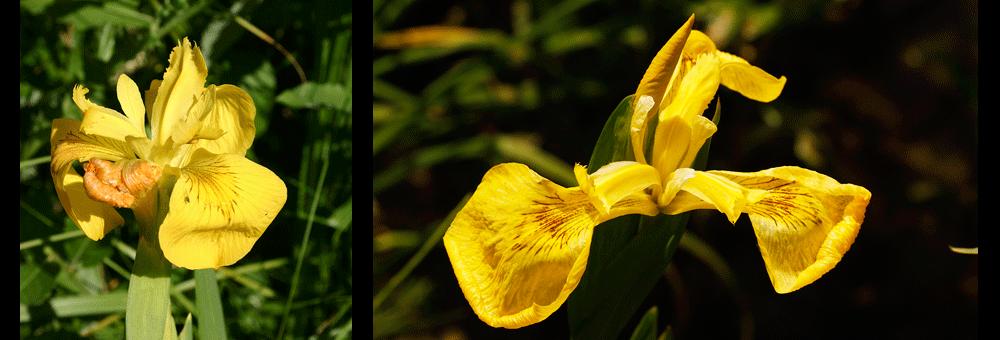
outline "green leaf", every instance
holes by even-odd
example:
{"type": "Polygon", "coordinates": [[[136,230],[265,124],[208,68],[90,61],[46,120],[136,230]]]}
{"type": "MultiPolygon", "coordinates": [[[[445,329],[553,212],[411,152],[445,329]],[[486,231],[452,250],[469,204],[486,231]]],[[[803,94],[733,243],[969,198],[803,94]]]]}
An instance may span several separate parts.
{"type": "Polygon", "coordinates": [[[199,315],[199,335],[201,339],[226,339],[225,321],[222,309],[221,300],[219,293],[215,268],[195,270],[196,290],[196,304],[199,315]]]}
{"type": "Polygon", "coordinates": [[[186,318],[186,319],[183,327],[181,331],[178,335],[178,339],[183,340],[192,340],[193,338],[192,321],[192,317],[190,312],[186,318]]]}
{"type": "Polygon", "coordinates": [[[19,265],[20,279],[19,295],[20,303],[28,305],[35,305],[45,301],[50,295],[51,291],[55,284],[55,278],[40,266],[29,263],[23,263],[19,265]]]}
{"type": "Polygon", "coordinates": [[[292,108],[312,108],[320,106],[327,106],[342,110],[346,110],[350,101],[350,95],[341,84],[307,82],[294,88],[282,92],[276,99],[280,103],[292,108]]]}
{"type": "Polygon", "coordinates": [[[630,339],[633,340],[655,340],[657,333],[658,310],[656,306],[653,306],[645,313],[633,333],[630,339]]]}

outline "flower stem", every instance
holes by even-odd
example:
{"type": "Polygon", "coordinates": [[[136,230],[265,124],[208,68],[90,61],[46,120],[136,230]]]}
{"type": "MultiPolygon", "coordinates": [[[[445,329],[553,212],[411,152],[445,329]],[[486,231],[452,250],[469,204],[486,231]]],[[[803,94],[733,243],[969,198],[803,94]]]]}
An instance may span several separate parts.
{"type": "Polygon", "coordinates": [[[137,249],[136,259],[131,276],[126,307],[126,331],[127,339],[158,339],[163,337],[165,326],[165,321],[170,312],[170,301],[169,294],[171,265],[164,256],[156,240],[150,241],[145,237],[141,237],[137,249]]]}

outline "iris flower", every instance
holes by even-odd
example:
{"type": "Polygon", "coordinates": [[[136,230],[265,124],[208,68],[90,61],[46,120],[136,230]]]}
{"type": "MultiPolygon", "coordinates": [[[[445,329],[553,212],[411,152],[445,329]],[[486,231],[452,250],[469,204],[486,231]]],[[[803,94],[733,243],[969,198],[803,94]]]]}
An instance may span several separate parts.
{"type": "Polygon", "coordinates": [[[143,97],[134,81],[124,74],[118,78],[117,93],[124,114],[95,104],[85,97],[89,90],[78,85],[73,89],[73,100],[83,113],[83,120],[57,119],[52,122],[51,172],[60,202],[76,225],[91,239],[99,240],[124,222],[116,207],[133,209],[144,238],[160,246],[166,259],[175,265],[193,270],[231,265],[246,255],[285,203],[288,189],[272,171],[244,157],[255,136],[254,118],[256,113],[253,101],[245,91],[233,85],[206,85],[207,69],[200,49],[185,38],[172,52],[163,79],[153,81],[143,97]],[[151,135],[147,135],[145,123],[148,117],[151,135]],[[84,171],[82,176],[75,163],[84,171]]]}
{"type": "Polygon", "coordinates": [[[779,167],[751,173],[720,171],[696,171],[690,167],[703,144],[716,130],[716,125],[702,115],[721,84],[757,101],[768,102],[778,97],[787,79],[776,78],[738,57],[718,50],[705,34],[692,29],[693,15],[654,57],[636,92],[630,130],[635,160],[610,163],[591,173],[578,163],[574,170],[579,187],[564,188],[542,177],[524,165],[515,163],[499,164],[488,171],[472,197],[455,218],[443,240],[463,293],[480,319],[494,327],[517,328],[542,321],[561,306],[576,287],[585,271],[594,226],[626,214],[678,214],[696,209],[713,209],[724,213],[733,224],[741,214],[749,215],[770,280],[778,293],[789,293],[813,282],[836,265],[853,242],[859,230],[871,193],[860,186],[840,183],[820,173],[793,166],[779,167]],[[648,133],[653,133],[652,148],[646,151],[648,133]],[[657,119],[654,132],[649,126],[652,119],[657,119]]]}

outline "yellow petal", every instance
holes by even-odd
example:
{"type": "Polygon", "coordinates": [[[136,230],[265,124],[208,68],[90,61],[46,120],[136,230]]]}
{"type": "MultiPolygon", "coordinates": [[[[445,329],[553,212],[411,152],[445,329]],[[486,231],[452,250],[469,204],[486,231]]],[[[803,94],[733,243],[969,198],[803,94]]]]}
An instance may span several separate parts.
{"type": "Polygon", "coordinates": [[[751,65],[745,60],[739,57],[723,52],[719,52],[719,57],[722,61],[721,70],[721,84],[751,99],[762,102],[769,102],[774,100],[780,95],[787,80],[783,75],[780,79],[776,78],[760,68],[751,65]]]}
{"type": "Polygon", "coordinates": [[[85,94],[89,92],[89,89],[84,88],[80,85],[75,85],[73,92],[73,100],[83,113],[83,119],[80,129],[83,133],[94,136],[99,136],[124,141],[127,136],[130,137],[145,138],[146,136],[143,129],[134,125],[132,121],[120,113],[114,110],[94,104],[85,98],[85,94]]]}
{"type": "MultiPolygon", "coordinates": [[[[659,103],[672,79],[677,65],[693,25],[694,15],[692,15],[685,23],[668,41],[657,54],[651,62],[644,75],[635,93],[637,99],[643,96],[650,96],[659,103]]],[[[654,112],[659,112],[654,105],[654,112]]]]}
{"type": "Polygon", "coordinates": [[[660,107],[659,122],[656,128],[652,154],[652,163],[664,176],[679,168],[690,167],[702,145],[717,129],[713,123],[702,115],[714,97],[719,85],[718,58],[711,54],[701,54],[696,61],[683,61],[678,67],[677,78],[682,79],[671,85],[670,93],[660,107]]]}
{"type": "Polygon", "coordinates": [[[444,243],[459,283],[472,308],[483,321],[494,327],[517,328],[536,323],[545,319],[561,306],[576,287],[586,267],[593,228],[603,220],[584,192],[578,188],[564,188],[540,176],[522,164],[508,163],[495,166],[489,171],[467,204],[458,214],[443,238],[444,243]]]}
{"type": "Polygon", "coordinates": [[[657,112],[652,110],[656,103],[652,97],[647,95],[642,95],[634,98],[637,102],[635,106],[630,125],[630,131],[631,141],[636,161],[642,164],[649,164],[645,157],[645,150],[647,139],[647,133],[650,114],[657,112]]]}
{"type": "Polygon", "coordinates": [[[703,54],[714,53],[718,51],[717,47],[711,39],[707,35],[700,31],[696,30],[692,30],[684,47],[683,52],[685,57],[689,59],[696,59],[698,54],[703,54]]]}
{"type": "Polygon", "coordinates": [[[165,256],[172,264],[189,269],[215,268],[231,265],[246,255],[280,210],[287,198],[287,190],[284,184],[273,172],[241,156],[229,154],[218,155],[199,149],[192,155],[190,163],[181,170],[170,197],[169,211],[159,229],[159,240],[165,256]]]}
{"type": "Polygon", "coordinates": [[[145,118],[146,114],[145,107],[141,94],[135,82],[123,73],[118,79],[117,90],[117,94],[123,110],[126,116],[135,128],[141,132],[141,137],[147,137],[145,133],[145,118]]]}
{"type": "Polygon", "coordinates": [[[788,293],[811,283],[834,267],[849,249],[859,231],[871,194],[865,188],[849,184],[842,184],[822,174],[797,167],[780,167],[753,173],[711,171],[715,175],[727,178],[749,190],[746,212],[750,217],[772,283],[778,293],[788,293]]]}
{"type": "Polygon", "coordinates": [[[110,231],[123,224],[123,218],[111,205],[91,199],[85,191],[83,177],[76,172],[72,167],[65,167],[57,171],[54,169],[52,174],[55,188],[60,202],[72,220],[85,234],[89,238],[96,241],[101,239],[110,231]]]}
{"type": "Polygon", "coordinates": [[[252,143],[256,132],[254,122],[256,112],[252,98],[244,90],[232,85],[222,85],[215,88],[215,96],[214,105],[202,123],[199,132],[193,137],[200,140],[194,145],[215,153],[227,153],[245,155],[252,143]]]}
{"type": "MultiPolygon", "coordinates": [[[[155,81],[150,91],[156,94],[149,117],[156,145],[164,146],[174,130],[174,125],[187,116],[195,101],[202,95],[207,74],[207,69],[200,49],[185,37],[173,50],[169,59],[169,66],[166,70],[162,81],[155,81]]],[[[183,144],[188,142],[175,140],[174,144],[183,144]]]]}
{"type": "Polygon", "coordinates": [[[72,166],[73,161],[80,161],[96,157],[111,159],[120,159],[126,156],[124,150],[128,148],[123,142],[108,138],[88,136],[79,131],[81,122],[70,119],[55,119],[52,124],[51,149],[52,159],[50,169],[57,195],[61,204],[75,224],[91,239],[99,240],[113,229],[123,224],[123,218],[108,204],[91,199],[86,193],[83,178],[72,166]]]}
{"type": "Polygon", "coordinates": [[[666,206],[675,199],[676,195],[680,192],[686,182],[696,176],[696,171],[690,168],[681,168],[669,174],[666,178],[662,194],[658,198],[659,205],[666,206]]]}
{"type": "Polygon", "coordinates": [[[663,210],[664,213],[672,215],[696,209],[715,209],[726,214],[731,223],[735,223],[747,203],[747,196],[750,191],[726,177],[718,175],[714,172],[707,172],[697,171],[692,178],[687,180],[679,193],[666,206],[663,210]]]}
{"type": "MultiPolygon", "coordinates": [[[[650,188],[657,194],[661,191],[659,174],[655,168],[651,166],[631,161],[620,161],[605,165],[586,178],[585,184],[581,184],[581,188],[590,198],[593,205],[605,215],[610,214],[612,207],[625,198],[650,188]]],[[[658,215],[658,209],[654,201],[649,200],[649,204],[636,206],[636,208],[645,208],[630,213],[643,213],[650,216],[658,215]]],[[[586,168],[577,164],[575,171],[580,182],[580,173],[586,174],[586,168]]]]}

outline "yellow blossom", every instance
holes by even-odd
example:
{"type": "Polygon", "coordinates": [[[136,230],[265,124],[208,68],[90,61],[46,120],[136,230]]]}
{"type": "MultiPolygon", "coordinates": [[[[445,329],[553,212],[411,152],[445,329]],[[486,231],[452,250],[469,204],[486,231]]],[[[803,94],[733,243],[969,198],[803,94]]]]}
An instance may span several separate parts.
{"type": "Polygon", "coordinates": [[[720,51],[705,34],[691,29],[693,16],[671,38],[652,61],[635,94],[630,132],[635,160],[610,163],[589,175],[585,167],[578,164],[574,170],[579,187],[564,188],[540,176],[523,164],[503,163],[489,170],[465,207],[459,212],[443,239],[462,291],[479,318],[493,327],[518,328],[542,321],[561,306],[580,281],[586,266],[594,226],[625,214],[677,214],[696,209],[713,209],[724,213],[733,224],[741,214],[749,215],[771,281],[777,293],[788,293],[815,281],[837,264],[853,242],[859,230],[871,193],[858,185],[844,184],[815,171],[789,166],[748,173],[721,171],[696,171],[690,167],[705,141],[717,131],[716,125],[702,115],[721,84],[757,101],[769,102],[779,96],[787,79],[774,77],[737,56],[720,51]],[[646,151],[648,133],[653,133],[652,147],[646,151]],[[655,131],[647,131],[655,118],[655,131]]]}
{"type": "Polygon", "coordinates": [[[184,38],[172,52],[163,80],[153,80],[144,98],[135,82],[125,75],[118,78],[117,93],[124,114],[95,104],[84,97],[89,91],[78,84],[73,90],[73,100],[83,113],[83,120],[57,119],[53,121],[51,139],[52,151],[51,172],[59,199],[69,216],[89,238],[97,241],[124,222],[114,207],[134,210],[145,237],[155,238],[167,259],[175,265],[190,269],[216,268],[233,264],[247,254],[257,240],[274,219],[287,199],[287,188],[272,171],[244,157],[255,136],[254,118],[256,113],[253,101],[245,91],[233,85],[206,85],[207,69],[200,49],[184,38]],[[146,118],[150,123],[151,137],[146,134],[146,118]],[[82,177],[74,165],[77,161],[84,172],[82,177]]]}

